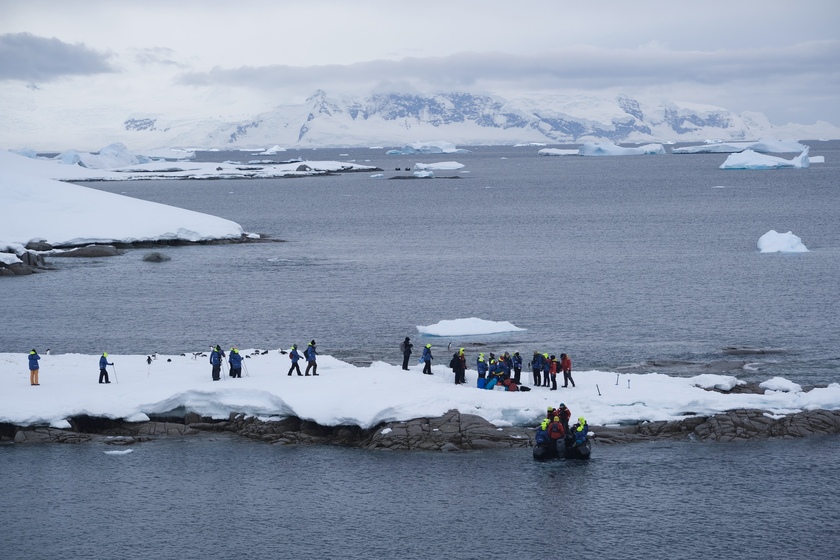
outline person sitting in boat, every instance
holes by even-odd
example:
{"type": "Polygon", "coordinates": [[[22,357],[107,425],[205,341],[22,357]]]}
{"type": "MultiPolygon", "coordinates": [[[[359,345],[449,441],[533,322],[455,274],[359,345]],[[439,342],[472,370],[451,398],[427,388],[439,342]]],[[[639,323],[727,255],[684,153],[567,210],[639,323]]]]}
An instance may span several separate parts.
{"type": "Polygon", "coordinates": [[[548,427],[548,436],[552,443],[556,444],[557,441],[565,438],[565,431],[563,425],[558,416],[554,416],[551,422],[548,427]]]}
{"type": "Polygon", "coordinates": [[[572,434],[574,437],[574,446],[583,445],[587,440],[588,426],[584,417],[579,417],[577,422],[572,428],[572,434]]]}
{"type": "Polygon", "coordinates": [[[547,446],[549,442],[548,431],[548,427],[550,423],[549,419],[547,418],[542,421],[542,422],[538,428],[535,437],[535,441],[538,446],[547,446]]]}

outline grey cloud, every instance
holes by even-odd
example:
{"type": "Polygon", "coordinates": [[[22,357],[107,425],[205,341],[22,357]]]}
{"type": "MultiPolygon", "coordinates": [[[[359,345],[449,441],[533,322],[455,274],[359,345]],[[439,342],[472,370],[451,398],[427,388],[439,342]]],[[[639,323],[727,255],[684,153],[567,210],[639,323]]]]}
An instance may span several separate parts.
{"type": "Polygon", "coordinates": [[[177,61],[174,49],[159,47],[153,47],[155,48],[137,49],[133,54],[134,60],[138,63],[145,66],[157,65],[181,67],[183,68],[185,65],[177,61]]]}
{"type": "Polygon", "coordinates": [[[28,33],[0,34],[0,80],[47,81],[64,76],[106,73],[115,71],[108,63],[109,55],[92,50],[82,44],[68,44],[56,38],[39,37],[28,33]]]}
{"type": "Polygon", "coordinates": [[[326,84],[342,84],[348,87],[367,85],[384,81],[403,82],[431,87],[467,87],[492,83],[502,87],[577,88],[642,87],[673,83],[695,83],[707,85],[724,85],[728,83],[779,78],[794,79],[798,76],[819,74],[826,83],[837,84],[840,74],[836,61],[840,59],[840,40],[811,42],[784,48],[707,51],[676,51],[657,48],[614,50],[590,47],[569,49],[531,55],[515,55],[499,53],[463,53],[437,58],[407,58],[397,61],[378,60],[354,64],[299,67],[280,65],[226,69],[217,68],[208,72],[182,74],[180,83],[188,85],[224,85],[270,89],[284,87],[316,88],[326,84]]]}

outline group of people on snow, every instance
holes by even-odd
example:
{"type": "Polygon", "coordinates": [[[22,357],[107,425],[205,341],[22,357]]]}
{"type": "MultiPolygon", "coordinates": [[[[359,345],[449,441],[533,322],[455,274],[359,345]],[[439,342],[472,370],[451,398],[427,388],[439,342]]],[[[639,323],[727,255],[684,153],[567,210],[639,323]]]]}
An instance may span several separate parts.
{"type": "MultiPolygon", "coordinates": [[[[241,378],[241,373],[243,362],[243,357],[236,347],[231,348],[229,356],[221,349],[220,345],[216,345],[212,350],[209,358],[212,368],[211,372],[213,381],[220,380],[221,362],[227,358],[230,367],[229,372],[229,376],[233,378],[241,378]]],[[[317,371],[317,358],[316,341],[312,339],[303,353],[303,357],[307,362],[305,373],[301,373],[300,367],[298,363],[302,357],[298,350],[297,344],[293,344],[289,351],[279,350],[283,354],[287,354],[291,361],[291,365],[288,371],[288,377],[296,372],[298,376],[318,376],[317,371]]]]}
{"type": "MultiPolygon", "coordinates": [[[[517,350],[513,354],[505,352],[497,357],[492,353],[487,357],[481,352],[476,360],[476,368],[478,375],[477,388],[494,389],[496,385],[504,385],[507,391],[530,390],[522,385],[521,374],[523,367],[523,358],[517,350]]],[[[535,350],[528,366],[533,371],[533,385],[537,387],[550,387],[550,390],[557,390],[556,375],[562,372],[564,382],[563,387],[568,387],[569,383],[575,388],[575,383],[572,377],[572,361],[566,353],[561,353],[559,359],[554,355],[539,352],[535,350]]],[[[466,384],[465,376],[467,365],[464,348],[460,348],[454,353],[449,365],[455,375],[455,385],[466,384]]],[[[423,374],[432,375],[431,366],[433,361],[432,344],[426,343],[419,361],[424,364],[423,374]]],[[[403,356],[402,369],[407,371],[413,346],[408,336],[399,346],[403,356]]]]}

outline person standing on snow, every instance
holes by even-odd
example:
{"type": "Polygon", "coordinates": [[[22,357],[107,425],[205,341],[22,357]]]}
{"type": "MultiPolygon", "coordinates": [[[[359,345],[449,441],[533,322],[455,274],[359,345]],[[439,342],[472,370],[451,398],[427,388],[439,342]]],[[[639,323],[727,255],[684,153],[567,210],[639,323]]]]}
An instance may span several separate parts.
{"type": "Polygon", "coordinates": [[[304,355],[307,361],[307,366],[305,372],[305,376],[309,376],[310,368],[312,371],[312,375],[317,377],[317,365],[316,358],[317,354],[316,347],[316,343],[313,339],[309,344],[307,348],[304,352],[304,355]]]}
{"type": "Polygon", "coordinates": [[[560,357],[560,366],[563,373],[564,381],[563,387],[567,387],[569,382],[571,382],[573,388],[576,384],[572,378],[572,364],[571,360],[567,354],[563,353],[560,357]]]}
{"type": "Polygon", "coordinates": [[[433,358],[431,351],[432,344],[427,343],[424,348],[421,360],[424,363],[423,374],[427,374],[432,375],[431,367],[433,358]]]}
{"type": "Polygon", "coordinates": [[[229,373],[230,377],[235,378],[241,378],[242,361],[243,359],[237,348],[233,347],[230,351],[229,360],[230,369],[229,373]]]}
{"type": "Polygon", "coordinates": [[[297,345],[293,344],[288,354],[290,359],[291,359],[292,363],[288,372],[288,376],[291,376],[293,371],[296,371],[298,376],[302,376],[302,374],[298,362],[301,356],[297,350],[297,345]]]}
{"type": "Polygon", "coordinates": [[[35,386],[39,385],[39,381],[38,377],[39,373],[39,363],[40,357],[34,348],[32,349],[28,356],[29,363],[30,377],[30,382],[31,386],[35,386]]]}
{"type": "Polygon", "coordinates": [[[543,361],[542,355],[536,350],[534,350],[532,359],[531,364],[533,375],[534,386],[539,387],[541,384],[542,361],[543,361]]]}
{"type": "Polygon", "coordinates": [[[512,357],[512,363],[514,374],[514,381],[517,385],[521,384],[520,380],[522,368],[523,360],[521,356],[518,351],[515,351],[512,357]]]}
{"type": "Polygon", "coordinates": [[[222,359],[225,357],[225,353],[221,349],[220,345],[217,345],[212,349],[209,360],[212,366],[212,380],[216,381],[220,380],[221,364],[222,359]]]}
{"type": "Polygon", "coordinates": [[[403,360],[402,369],[408,371],[408,367],[409,359],[412,353],[413,344],[410,343],[410,338],[406,337],[404,341],[401,343],[400,348],[403,355],[403,360]]]}
{"type": "Polygon", "coordinates": [[[99,377],[99,383],[110,383],[108,373],[106,368],[109,365],[113,366],[113,363],[107,361],[108,353],[104,351],[101,357],[100,356],[99,365],[100,370],[99,377]]]}
{"type": "Polygon", "coordinates": [[[453,358],[451,362],[453,370],[455,374],[455,384],[466,384],[465,376],[466,368],[465,349],[461,347],[453,356],[453,358]]]}
{"type": "Polygon", "coordinates": [[[484,354],[480,353],[477,359],[476,366],[477,371],[479,379],[485,379],[488,369],[488,365],[484,358],[484,354]]]}
{"type": "Polygon", "coordinates": [[[550,369],[551,365],[549,355],[548,353],[542,353],[543,379],[543,387],[548,387],[550,382],[549,377],[550,369]]]}

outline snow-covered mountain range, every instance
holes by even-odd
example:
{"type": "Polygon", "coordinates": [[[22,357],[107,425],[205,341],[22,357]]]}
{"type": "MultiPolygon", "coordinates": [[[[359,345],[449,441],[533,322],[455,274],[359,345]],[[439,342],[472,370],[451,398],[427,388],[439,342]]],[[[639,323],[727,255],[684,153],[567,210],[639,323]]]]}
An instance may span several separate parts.
{"type": "MultiPolygon", "coordinates": [[[[270,111],[237,121],[214,119],[177,119],[155,114],[102,112],[85,126],[78,122],[50,123],[51,137],[56,141],[77,136],[73,147],[94,148],[117,140],[135,148],[151,148],[163,146],[206,148],[242,148],[278,145],[289,147],[395,146],[430,138],[444,138],[459,145],[509,144],[531,142],[554,144],[573,143],[602,139],[614,142],[652,142],[723,140],[753,140],[765,137],[808,139],[840,139],[840,128],[822,121],[809,125],[790,124],[775,126],[761,113],[747,112],[736,114],[721,107],[667,101],[647,102],[627,96],[535,95],[504,98],[496,95],[453,92],[430,94],[372,94],[365,96],[332,96],[319,90],[301,104],[279,106],[270,111]],[[55,125],[78,127],[74,130],[60,132],[55,125]]],[[[15,124],[25,129],[27,125],[19,114],[15,124]]],[[[32,137],[33,131],[22,131],[20,138],[32,137]]],[[[4,139],[8,144],[14,137],[10,130],[4,139]]]]}

